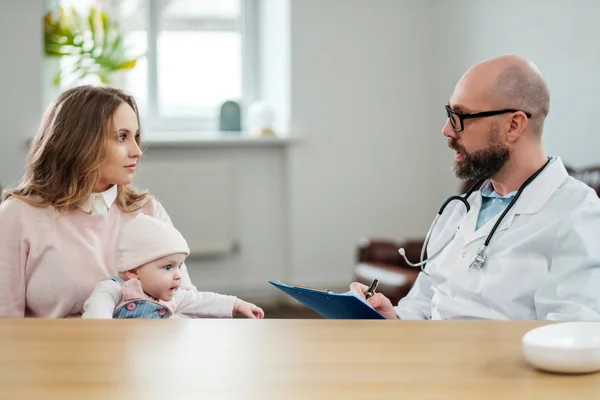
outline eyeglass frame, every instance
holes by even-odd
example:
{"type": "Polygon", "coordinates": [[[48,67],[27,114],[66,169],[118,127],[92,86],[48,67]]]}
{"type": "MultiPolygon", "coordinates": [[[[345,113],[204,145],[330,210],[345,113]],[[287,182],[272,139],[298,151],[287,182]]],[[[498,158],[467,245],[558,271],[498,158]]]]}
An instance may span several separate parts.
{"type": "Polygon", "coordinates": [[[452,127],[455,132],[462,132],[464,129],[464,120],[467,119],[479,118],[493,116],[503,114],[505,113],[522,112],[528,117],[526,118],[531,118],[532,114],[521,110],[513,109],[507,109],[488,111],[479,112],[464,114],[459,113],[451,109],[449,105],[444,106],[449,120],[452,127]],[[458,129],[454,126],[453,119],[451,115],[456,115],[459,119],[461,129],[458,129]]]}

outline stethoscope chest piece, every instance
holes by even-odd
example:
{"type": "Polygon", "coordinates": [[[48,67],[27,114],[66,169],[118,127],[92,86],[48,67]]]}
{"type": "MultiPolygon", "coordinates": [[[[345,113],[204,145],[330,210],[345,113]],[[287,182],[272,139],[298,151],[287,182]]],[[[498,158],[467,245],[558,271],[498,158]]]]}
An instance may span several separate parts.
{"type": "Polygon", "coordinates": [[[479,248],[471,264],[470,263],[470,268],[474,268],[480,270],[484,268],[487,257],[487,247],[488,246],[484,245],[483,246],[479,248]]]}

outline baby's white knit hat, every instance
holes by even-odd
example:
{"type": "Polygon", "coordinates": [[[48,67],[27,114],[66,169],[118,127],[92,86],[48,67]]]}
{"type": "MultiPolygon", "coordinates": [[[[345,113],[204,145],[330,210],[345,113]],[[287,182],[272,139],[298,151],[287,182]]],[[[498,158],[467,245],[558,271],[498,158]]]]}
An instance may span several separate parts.
{"type": "Polygon", "coordinates": [[[189,255],[190,251],[186,241],[179,231],[171,224],[156,218],[143,214],[138,214],[136,217],[125,223],[121,230],[117,243],[116,266],[118,272],[125,272],[171,254],[182,253],[189,255]]]}

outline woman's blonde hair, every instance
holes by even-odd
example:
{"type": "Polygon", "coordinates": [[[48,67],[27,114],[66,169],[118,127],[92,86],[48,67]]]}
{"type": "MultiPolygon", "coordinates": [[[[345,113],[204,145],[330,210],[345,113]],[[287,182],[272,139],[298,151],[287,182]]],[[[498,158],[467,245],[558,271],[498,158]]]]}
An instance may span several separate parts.
{"type": "MultiPolygon", "coordinates": [[[[53,206],[59,211],[70,210],[83,204],[95,190],[99,182],[99,170],[106,158],[108,142],[116,138],[113,126],[112,117],[118,107],[125,102],[135,111],[139,123],[138,107],[133,97],[120,90],[108,87],[78,86],[62,93],[47,110],[42,120],[39,130],[30,147],[24,176],[16,188],[4,190],[3,199],[15,197],[35,206],[53,206]]],[[[141,207],[148,193],[139,193],[135,188],[129,185],[119,185],[116,203],[122,211],[132,211],[141,207]]]]}

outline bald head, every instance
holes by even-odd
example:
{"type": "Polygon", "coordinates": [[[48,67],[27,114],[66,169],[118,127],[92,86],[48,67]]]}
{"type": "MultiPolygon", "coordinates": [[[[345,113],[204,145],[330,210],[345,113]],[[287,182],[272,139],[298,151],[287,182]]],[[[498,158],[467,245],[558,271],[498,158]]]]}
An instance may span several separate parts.
{"type": "Polygon", "coordinates": [[[473,83],[477,82],[480,88],[485,94],[486,100],[496,108],[510,108],[529,112],[532,116],[529,120],[529,130],[538,134],[542,133],[544,121],[549,111],[550,100],[548,87],[538,67],[530,61],[522,57],[514,55],[507,55],[486,60],[479,63],[470,68],[460,80],[467,79],[473,83]]]}

